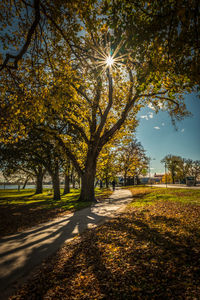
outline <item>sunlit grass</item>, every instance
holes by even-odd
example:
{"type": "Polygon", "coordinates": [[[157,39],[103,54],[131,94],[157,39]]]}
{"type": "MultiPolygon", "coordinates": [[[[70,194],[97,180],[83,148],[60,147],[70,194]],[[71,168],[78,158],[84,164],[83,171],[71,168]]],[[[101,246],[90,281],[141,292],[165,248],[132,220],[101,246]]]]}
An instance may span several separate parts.
{"type": "MultiPolygon", "coordinates": [[[[19,190],[21,191],[15,190],[6,190],[0,189],[0,205],[26,205],[37,204],[43,206],[43,208],[62,207],[66,209],[79,208],[88,206],[91,202],[86,202],[82,203],[77,201],[80,193],[80,189],[71,189],[69,194],[63,195],[63,189],[61,189],[61,200],[53,200],[53,189],[44,189],[43,194],[35,194],[35,190],[33,189],[19,190]]],[[[97,198],[107,196],[113,193],[107,189],[100,189],[95,189],[95,194],[97,198]]]]}
{"type": "Polygon", "coordinates": [[[132,193],[134,199],[132,203],[129,205],[137,207],[154,204],[155,203],[159,201],[168,201],[179,202],[185,204],[191,204],[200,205],[200,190],[184,189],[157,188],[143,187],[131,187],[130,189],[132,193]]]}

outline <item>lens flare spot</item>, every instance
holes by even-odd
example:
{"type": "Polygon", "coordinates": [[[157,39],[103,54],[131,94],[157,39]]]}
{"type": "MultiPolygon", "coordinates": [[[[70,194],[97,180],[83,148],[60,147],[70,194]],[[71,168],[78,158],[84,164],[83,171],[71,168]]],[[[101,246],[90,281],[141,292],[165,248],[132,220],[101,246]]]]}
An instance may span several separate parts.
{"type": "Polygon", "coordinates": [[[106,59],[106,62],[107,66],[112,66],[114,62],[114,59],[110,56],[109,55],[106,59]]]}

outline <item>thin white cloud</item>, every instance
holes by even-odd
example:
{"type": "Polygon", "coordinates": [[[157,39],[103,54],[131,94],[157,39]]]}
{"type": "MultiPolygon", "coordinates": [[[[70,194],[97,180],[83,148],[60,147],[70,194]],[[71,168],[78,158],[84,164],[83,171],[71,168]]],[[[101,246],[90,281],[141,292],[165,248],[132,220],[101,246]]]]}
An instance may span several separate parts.
{"type": "Polygon", "coordinates": [[[165,123],[164,122],[160,125],[165,126],[165,123]]]}
{"type": "Polygon", "coordinates": [[[148,120],[153,118],[154,116],[152,112],[149,112],[148,114],[140,116],[140,118],[148,120]]]}
{"type": "Polygon", "coordinates": [[[142,115],[141,118],[148,120],[148,115],[142,115]]]}
{"type": "Polygon", "coordinates": [[[155,109],[152,103],[149,103],[148,106],[150,109],[155,110],[155,109]]]}
{"type": "Polygon", "coordinates": [[[184,127],[182,130],[181,128],[181,132],[184,132],[185,131],[184,127]]]}
{"type": "Polygon", "coordinates": [[[148,112],[148,117],[152,119],[154,116],[152,112],[150,112],[149,114],[148,112]]]}
{"type": "Polygon", "coordinates": [[[156,126],[155,125],[154,129],[159,130],[160,130],[160,127],[156,126]]]}
{"type": "Polygon", "coordinates": [[[158,105],[160,109],[163,109],[164,106],[162,102],[158,102],[158,105]]]}

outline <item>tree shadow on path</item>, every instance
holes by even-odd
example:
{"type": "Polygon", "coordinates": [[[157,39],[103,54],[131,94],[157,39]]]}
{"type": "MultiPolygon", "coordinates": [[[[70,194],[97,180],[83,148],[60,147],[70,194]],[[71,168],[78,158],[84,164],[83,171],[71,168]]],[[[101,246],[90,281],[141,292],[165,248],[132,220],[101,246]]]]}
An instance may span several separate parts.
{"type": "Polygon", "coordinates": [[[51,255],[63,245],[66,241],[71,239],[82,232],[107,218],[91,211],[91,206],[82,210],[75,212],[59,220],[56,220],[48,223],[14,236],[2,238],[0,241],[0,280],[0,292],[2,293],[4,289],[9,289],[15,283],[20,282],[20,278],[23,279],[31,272],[34,267],[38,265],[46,258],[51,255]]]}

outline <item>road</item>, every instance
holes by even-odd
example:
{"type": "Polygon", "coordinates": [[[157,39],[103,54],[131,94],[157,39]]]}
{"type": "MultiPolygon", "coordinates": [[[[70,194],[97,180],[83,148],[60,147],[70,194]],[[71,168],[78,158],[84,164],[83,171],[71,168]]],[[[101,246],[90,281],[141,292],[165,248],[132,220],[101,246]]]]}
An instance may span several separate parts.
{"type": "MultiPolygon", "coordinates": [[[[177,188],[192,189],[200,189],[200,185],[194,186],[189,187],[189,186],[178,184],[167,184],[167,188],[177,188]]],[[[152,184],[152,188],[153,187],[159,187],[157,188],[161,187],[166,188],[166,184],[152,184]]],[[[150,186],[151,186],[151,185],[147,185],[150,186]]]]}

